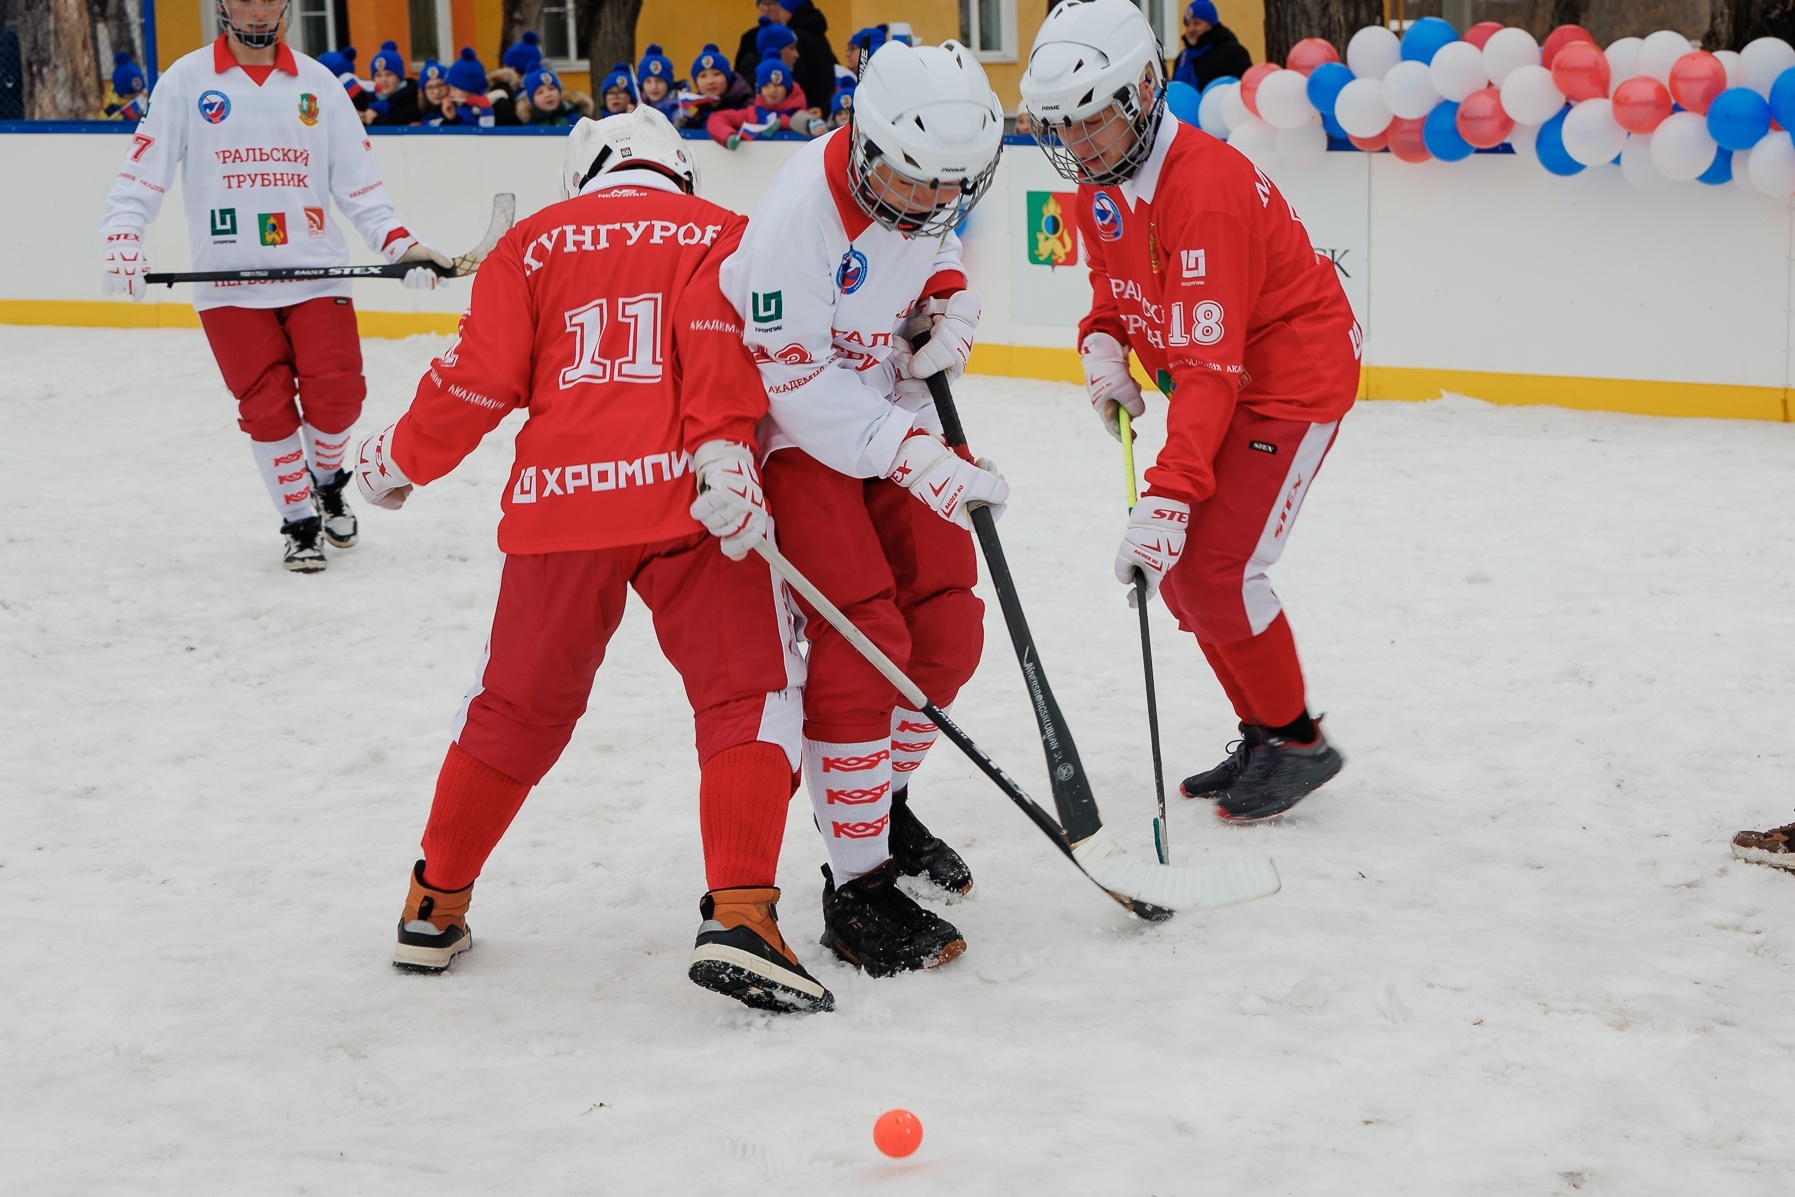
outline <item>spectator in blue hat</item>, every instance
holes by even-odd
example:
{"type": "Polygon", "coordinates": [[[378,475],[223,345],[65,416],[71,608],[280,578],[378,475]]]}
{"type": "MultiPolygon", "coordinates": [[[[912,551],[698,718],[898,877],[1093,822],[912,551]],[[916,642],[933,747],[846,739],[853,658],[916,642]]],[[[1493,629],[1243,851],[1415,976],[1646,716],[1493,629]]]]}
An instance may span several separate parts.
{"type": "Polygon", "coordinates": [[[831,105],[831,113],[828,124],[829,129],[839,128],[851,122],[854,91],[853,85],[845,85],[837,89],[831,105]]]}
{"type": "Polygon", "coordinates": [[[757,44],[758,35],[765,24],[776,24],[790,30],[796,36],[798,57],[791,67],[795,84],[805,92],[816,115],[822,117],[834,90],[834,70],[837,60],[827,34],[827,20],[811,0],[755,0],[760,23],[743,34],[735,60],[736,73],[752,78],[761,59],[763,48],[757,44]]]}
{"type": "Polygon", "coordinates": [[[679,114],[680,106],[673,64],[658,44],[650,44],[636,70],[637,82],[643,104],[653,107],[673,122],[679,114]]]}
{"type": "Polygon", "coordinates": [[[617,63],[604,78],[601,85],[601,98],[602,110],[597,119],[612,115],[626,114],[634,110],[638,101],[637,90],[627,63],[617,63]]]}
{"type": "Polygon", "coordinates": [[[446,80],[447,70],[441,63],[427,59],[420,69],[417,84],[421,91],[420,110],[420,123],[427,125],[440,125],[444,118],[444,103],[449,97],[449,88],[446,80]]]}
{"type": "Polygon", "coordinates": [[[146,83],[143,69],[132,61],[130,52],[120,51],[114,55],[114,68],[109,79],[109,89],[103,101],[105,118],[125,121],[137,121],[143,118],[147,103],[146,83]]]}
{"type": "Polygon", "coordinates": [[[386,41],[370,62],[374,98],[361,114],[364,125],[396,126],[417,124],[422,118],[418,88],[406,78],[406,64],[394,41],[386,41]]]}
{"type": "Polygon", "coordinates": [[[715,44],[707,44],[694,61],[691,72],[691,90],[680,94],[680,114],[675,124],[680,128],[706,129],[710,114],[744,108],[753,101],[754,90],[751,84],[734,71],[728,59],[715,44]]]}
{"type": "Polygon", "coordinates": [[[354,46],[347,46],[338,51],[328,51],[317,56],[317,61],[331,71],[342,85],[354,104],[358,112],[365,111],[374,98],[372,83],[356,76],[354,65],[357,53],[354,46]]]}
{"type": "Polygon", "coordinates": [[[863,28],[852,35],[848,42],[846,54],[846,68],[852,76],[857,79],[865,61],[889,39],[889,26],[881,25],[863,28]]]}
{"type": "Polygon", "coordinates": [[[1221,23],[1215,4],[1210,0],[1192,0],[1183,11],[1181,48],[1171,70],[1171,77],[1200,90],[1213,80],[1224,77],[1241,77],[1252,64],[1250,53],[1239,41],[1235,34],[1221,23]]]}
{"type": "Polygon", "coordinates": [[[801,88],[795,81],[791,70],[775,50],[769,49],[756,71],[756,97],[752,107],[713,114],[707,123],[707,131],[712,138],[733,151],[742,143],[786,129],[810,137],[826,130],[826,123],[809,111],[801,88]]]}
{"type": "Polygon", "coordinates": [[[492,127],[496,122],[492,103],[487,94],[487,72],[471,47],[463,47],[459,57],[446,69],[445,80],[449,89],[442,108],[443,118],[439,123],[446,126],[465,126],[492,127]]]}
{"type": "Polygon", "coordinates": [[[581,92],[565,90],[557,76],[546,68],[540,66],[524,77],[521,92],[514,103],[518,125],[548,127],[571,126],[593,113],[593,103],[590,97],[581,92]]]}
{"type": "Polygon", "coordinates": [[[533,30],[525,30],[518,42],[514,43],[504,51],[501,57],[502,66],[516,72],[520,79],[541,65],[542,55],[538,34],[533,30]]]}

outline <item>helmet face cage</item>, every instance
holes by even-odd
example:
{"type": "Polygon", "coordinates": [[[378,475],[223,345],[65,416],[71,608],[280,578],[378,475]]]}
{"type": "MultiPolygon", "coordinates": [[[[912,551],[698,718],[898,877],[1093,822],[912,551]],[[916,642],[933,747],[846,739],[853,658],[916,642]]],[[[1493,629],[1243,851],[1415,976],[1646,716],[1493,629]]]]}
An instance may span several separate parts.
{"type": "Polygon", "coordinates": [[[1138,82],[1117,92],[1112,103],[1097,115],[1098,124],[1090,117],[1074,126],[1069,117],[1056,126],[1030,113],[1038,143],[1060,176],[1085,185],[1115,185],[1133,176],[1150,155],[1165,103],[1165,89],[1157,80],[1153,105],[1144,108],[1140,103],[1138,82]],[[1112,167],[1092,169],[1086,163],[1097,159],[1095,145],[1117,136],[1127,139],[1127,149],[1112,167]]]}
{"type": "Polygon", "coordinates": [[[850,160],[851,190],[862,213],[883,227],[911,236],[939,236],[953,230],[964,220],[988,188],[997,164],[995,158],[979,175],[959,182],[957,191],[943,203],[940,180],[918,181],[888,163],[882,178],[875,176],[874,169],[884,159],[878,147],[862,136],[857,128],[851,128],[850,160]]]}
{"type": "Polygon", "coordinates": [[[217,0],[216,7],[217,16],[220,26],[228,30],[244,47],[255,49],[266,48],[276,44],[286,23],[288,3],[284,0],[279,5],[278,15],[269,29],[258,32],[249,31],[236,26],[230,16],[227,0],[217,0]]]}

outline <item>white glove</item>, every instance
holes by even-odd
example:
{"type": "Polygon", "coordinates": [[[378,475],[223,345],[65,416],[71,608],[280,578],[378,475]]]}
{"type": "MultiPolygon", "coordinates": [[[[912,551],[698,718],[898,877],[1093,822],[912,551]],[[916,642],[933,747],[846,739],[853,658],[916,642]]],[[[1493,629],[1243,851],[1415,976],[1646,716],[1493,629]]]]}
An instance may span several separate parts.
{"type": "Polygon", "coordinates": [[[1118,579],[1130,588],[1129,603],[1136,606],[1137,595],[1133,588],[1137,568],[1146,576],[1148,598],[1156,594],[1163,577],[1178,561],[1183,551],[1190,519],[1190,506],[1181,500],[1149,496],[1141,499],[1132,510],[1128,526],[1115,560],[1115,572],[1118,579]]]}
{"type": "Polygon", "coordinates": [[[694,459],[693,470],[699,490],[689,513],[719,539],[722,552],[732,560],[742,560],[767,532],[769,516],[751,448],[736,442],[713,439],[700,447],[694,459]]]}
{"type": "Polygon", "coordinates": [[[960,290],[942,299],[929,299],[921,312],[930,320],[930,338],[927,344],[912,354],[906,371],[911,378],[925,379],[941,371],[951,382],[965,373],[982,309],[977,295],[968,290],[960,290]]]}
{"type": "MultiPolygon", "coordinates": [[[[392,242],[383,251],[389,263],[395,264],[403,262],[434,263],[448,269],[453,269],[453,262],[438,251],[410,236],[392,242]]],[[[435,290],[446,278],[428,266],[420,264],[405,274],[402,281],[405,288],[415,290],[435,290]]]]}
{"type": "Polygon", "coordinates": [[[969,530],[972,526],[968,504],[982,504],[990,508],[994,520],[1002,517],[1010,490],[1006,481],[988,462],[972,463],[959,456],[938,437],[917,431],[902,443],[887,477],[907,489],[939,516],[969,530]]]}
{"type": "Polygon", "coordinates": [[[384,509],[399,510],[412,489],[412,483],[389,454],[396,424],[363,439],[357,449],[357,460],[354,472],[358,490],[366,501],[384,509]]]}
{"type": "Polygon", "coordinates": [[[101,286],[104,295],[128,295],[135,301],[142,301],[149,287],[144,277],[150,271],[139,232],[121,231],[106,235],[101,286]]]}
{"type": "Polygon", "coordinates": [[[1117,407],[1127,410],[1132,419],[1138,419],[1146,413],[1141,389],[1130,373],[1127,352],[1111,334],[1094,331],[1084,339],[1080,349],[1087,391],[1093,406],[1112,436],[1121,440],[1117,407]]]}

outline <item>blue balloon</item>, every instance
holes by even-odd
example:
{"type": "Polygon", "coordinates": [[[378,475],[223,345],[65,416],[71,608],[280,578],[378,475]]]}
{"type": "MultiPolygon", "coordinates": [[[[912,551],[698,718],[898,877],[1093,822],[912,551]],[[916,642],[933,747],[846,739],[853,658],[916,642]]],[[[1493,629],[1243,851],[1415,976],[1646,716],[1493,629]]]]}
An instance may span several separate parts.
{"type": "Polygon", "coordinates": [[[1774,82],[1769,93],[1769,105],[1773,119],[1786,130],[1795,128],[1795,67],[1791,67],[1780,74],[1774,82]]]}
{"type": "Polygon", "coordinates": [[[1199,126],[1198,113],[1202,94],[1195,88],[1184,82],[1174,80],[1166,85],[1166,107],[1177,119],[1191,126],[1199,126]]]}
{"type": "Polygon", "coordinates": [[[1571,109],[1567,106],[1540,127],[1536,140],[1537,156],[1542,166],[1554,175],[1566,177],[1579,173],[1586,167],[1571,157],[1563,146],[1562,133],[1563,122],[1571,109]]]}
{"type": "Polygon", "coordinates": [[[1475,150],[1459,133],[1456,127],[1456,116],[1459,109],[1459,103],[1444,100],[1434,108],[1425,119],[1422,132],[1424,145],[1432,156],[1442,161],[1451,162],[1458,161],[1470,156],[1475,150]]]}
{"type": "Polygon", "coordinates": [[[1457,32],[1450,23],[1438,17],[1422,17],[1409,26],[1402,36],[1400,50],[1402,60],[1430,64],[1438,50],[1446,44],[1459,40],[1457,32]]]}
{"type": "Polygon", "coordinates": [[[1349,135],[1331,113],[1322,113],[1321,117],[1324,128],[1331,139],[1342,141],[1350,141],[1349,135]]]}
{"type": "Polygon", "coordinates": [[[1351,69],[1340,63],[1330,62],[1316,67],[1309,76],[1307,84],[1307,95],[1310,102],[1323,116],[1332,116],[1339,92],[1354,78],[1351,69]]]}
{"type": "Polygon", "coordinates": [[[1239,77],[1233,76],[1221,76],[1212,80],[1201,89],[1201,93],[1206,95],[1208,91],[1228,83],[1239,83],[1239,77]]]}
{"type": "Polygon", "coordinates": [[[1718,149],[1714,160],[1706,171],[1697,178],[1699,182],[1712,185],[1720,185],[1731,181],[1733,176],[1732,158],[1733,152],[1723,147],[1718,149]]]}
{"type": "Polygon", "coordinates": [[[1729,150],[1748,150],[1768,133],[1772,114],[1769,103],[1751,88],[1738,87],[1725,90],[1713,100],[1707,114],[1708,132],[1720,146],[1729,150]]]}

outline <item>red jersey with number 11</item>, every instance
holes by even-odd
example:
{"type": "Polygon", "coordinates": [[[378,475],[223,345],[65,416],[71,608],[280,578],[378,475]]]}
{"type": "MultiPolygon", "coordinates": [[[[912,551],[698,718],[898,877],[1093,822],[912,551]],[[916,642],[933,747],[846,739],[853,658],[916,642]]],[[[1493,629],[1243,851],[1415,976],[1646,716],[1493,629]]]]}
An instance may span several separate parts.
{"type": "Polygon", "coordinates": [[[498,543],[506,553],[544,553],[651,543],[703,530],[687,511],[694,495],[690,455],[707,440],[726,439],[754,446],[755,427],[768,408],[757,368],[743,343],[741,321],[718,286],[718,267],[738,245],[746,218],[682,192],[646,171],[602,175],[585,194],[539,211],[510,230],[480,266],[457,341],[432,364],[392,439],[393,458],[412,481],[425,484],[449,472],[513,409],[528,409],[504,496],[498,543]]]}
{"type": "Polygon", "coordinates": [[[1090,262],[1094,306],[1079,326],[1080,343],[1092,331],[1108,332],[1133,351],[1151,375],[1169,374],[1173,385],[1165,445],[1145,476],[1152,493],[1196,503],[1209,497],[1215,486],[1212,464],[1237,404],[1273,418],[1315,423],[1336,421],[1350,408],[1357,394],[1362,335],[1328,256],[1315,252],[1296,213],[1267,177],[1234,148],[1167,115],[1162,117],[1151,156],[1134,177],[1117,186],[1080,186],[1078,219],[1090,262]]]}

